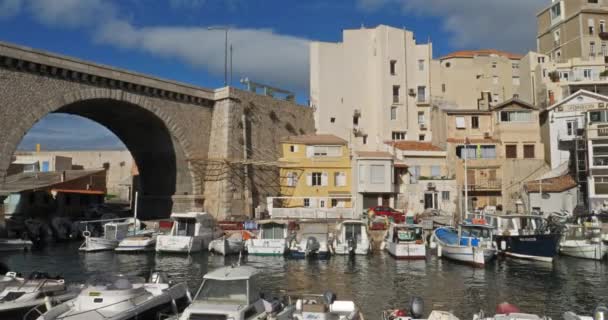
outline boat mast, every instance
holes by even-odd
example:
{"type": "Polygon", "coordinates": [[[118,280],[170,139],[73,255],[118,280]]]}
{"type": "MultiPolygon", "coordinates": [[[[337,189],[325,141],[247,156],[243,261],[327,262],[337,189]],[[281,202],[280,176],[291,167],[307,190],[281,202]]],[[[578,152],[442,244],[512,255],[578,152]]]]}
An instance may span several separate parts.
{"type": "Polygon", "coordinates": [[[137,233],[138,226],[137,219],[138,201],[138,191],[135,192],[134,210],[134,226],[133,231],[135,236],[137,233]]]}
{"type": "Polygon", "coordinates": [[[466,217],[466,215],[468,212],[468,171],[467,166],[468,150],[469,142],[468,137],[465,137],[464,160],[464,189],[465,187],[464,194],[465,199],[464,204],[465,209],[463,215],[463,217],[461,217],[461,222],[463,222],[466,217]]]}

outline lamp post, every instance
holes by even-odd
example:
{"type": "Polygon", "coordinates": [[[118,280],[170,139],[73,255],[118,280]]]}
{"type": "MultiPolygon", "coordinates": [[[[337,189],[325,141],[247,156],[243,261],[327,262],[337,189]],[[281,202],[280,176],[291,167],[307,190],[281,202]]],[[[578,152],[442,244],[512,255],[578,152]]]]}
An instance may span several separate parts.
{"type": "Polygon", "coordinates": [[[225,31],[225,42],[224,73],[224,85],[227,86],[228,84],[228,35],[229,27],[227,26],[219,26],[215,27],[209,27],[206,29],[211,30],[221,30],[225,31]]]}

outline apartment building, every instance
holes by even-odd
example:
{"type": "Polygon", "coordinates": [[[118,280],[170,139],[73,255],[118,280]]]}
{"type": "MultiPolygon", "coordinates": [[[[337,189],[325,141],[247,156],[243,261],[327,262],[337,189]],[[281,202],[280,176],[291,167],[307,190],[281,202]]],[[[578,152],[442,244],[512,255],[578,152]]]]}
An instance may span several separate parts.
{"type": "Polygon", "coordinates": [[[370,151],[382,150],[385,141],[413,140],[418,141],[430,141],[432,137],[429,129],[430,95],[430,65],[432,57],[432,43],[421,44],[417,42],[412,31],[382,25],[372,28],[343,30],[343,41],[339,43],[312,42],[310,46],[310,104],[315,110],[315,120],[318,133],[332,134],[348,141],[355,150],[370,151]]]}
{"type": "Polygon", "coordinates": [[[585,139],[587,146],[587,162],[588,166],[587,177],[587,205],[590,210],[604,211],[608,211],[608,110],[604,108],[587,111],[585,119],[586,123],[585,130],[585,139]]]}
{"type": "MultiPolygon", "coordinates": [[[[462,108],[467,109],[476,108],[479,102],[487,101],[494,105],[510,99],[518,92],[520,83],[520,63],[521,55],[497,50],[474,50],[470,51],[460,51],[451,53],[432,62],[431,84],[433,104],[443,105],[447,108],[462,108]]],[[[485,110],[490,106],[486,105],[485,110]]]]}
{"type": "Polygon", "coordinates": [[[392,154],[388,152],[378,151],[357,151],[353,160],[353,175],[354,185],[353,194],[355,198],[355,212],[360,213],[369,208],[377,206],[386,206],[396,208],[399,189],[396,184],[395,177],[395,169],[394,158],[392,154]]]}
{"type": "Polygon", "coordinates": [[[563,62],[573,58],[592,58],[598,56],[604,57],[608,55],[608,30],[606,26],[608,19],[608,0],[552,0],[550,4],[537,14],[537,48],[539,53],[549,56],[556,62],[563,62]]]}
{"type": "Polygon", "coordinates": [[[448,175],[455,175],[457,184],[461,186],[460,190],[464,191],[464,160],[467,159],[467,183],[469,208],[482,208],[486,206],[495,206],[504,211],[514,211],[516,200],[522,198],[523,183],[532,179],[549,170],[544,162],[543,145],[538,124],[540,111],[534,106],[518,99],[513,98],[487,109],[443,109],[437,106],[433,107],[432,115],[434,132],[433,143],[447,151],[448,175]]]}

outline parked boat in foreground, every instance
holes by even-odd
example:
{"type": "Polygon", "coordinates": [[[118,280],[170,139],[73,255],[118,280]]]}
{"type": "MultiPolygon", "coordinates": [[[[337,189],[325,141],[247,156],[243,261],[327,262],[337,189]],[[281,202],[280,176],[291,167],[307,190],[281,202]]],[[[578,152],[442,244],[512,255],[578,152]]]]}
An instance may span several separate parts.
{"type": "Polygon", "coordinates": [[[328,320],[363,320],[364,318],[362,312],[354,301],[344,300],[337,300],[335,293],[328,291],[323,294],[309,294],[299,295],[297,298],[292,296],[288,299],[292,302],[295,301],[295,310],[293,316],[293,320],[321,319],[328,320]]]}
{"type": "Polygon", "coordinates": [[[190,302],[188,289],[185,283],[170,285],[162,273],[153,273],[149,282],[145,282],[142,278],[119,275],[100,275],[92,277],[78,296],[74,299],[58,305],[52,308],[40,316],[37,320],[116,320],[157,319],[162,315],[176,315],[190,302]]]}
{"type": "Polygon", "coordinates": [[[272,256],[277,256],[284,255],[287,250],[287,239],[289,234],[288,225],[288,221],[276,220],[262,220],[257,223],[259,227],[259,232],[257,238],[253,238],[246,241],[246,249],[249,255],[272,256]]]}
{"type": "Polygon", "coordinates": [[[383,245],[390,255],[398,259],[426,259],[426,245],[424,239],[422,226],[410,224],[397,224],[391,223],[387,231],[383,245]]]}
{"type": "Polygon", "coordinates": [[[512,215],[496,216],[497,220],[497,233],[493,236],[499,252],[512,257],[535,260],[540,261],[551,262],[558,253],[559,243],[561,235],[550,231],[547,226],[547,220],[541,216],[525,214],[523,215],[512,215]]]}
{"type": "Polygon", "coordinates": [[[372,251],[372,247],[371,238],[369,234],[368,228],[366,223],[360,220],[346,220],[337,225],[336,236],[334,237],[333,246],[336,254],[345,255],[349,254],[366,255],[372,251]]]}
{"type": "Polygon", "coordinates": [[[476,266],[483,266],[496,256],[497,251],[492,240],[492,235],[493,227],[483,222],[474,223],[462,223],[457,229],[452,227],[444,227],[436,229],[433,233],[433,237],[438,246],[437,248],[438,256],[444,257],[452,260],[475,265],[476,266]]]}
{"type": "Polygon", "coordinates": [[[551,318],[544,316],[539,316],[535,314],[523,313],[514,305],[507,303],[502,303],[497,306],[496,310],[496,314],[492,316],[486,316],[484,312],[481,311],[473,316],[473,320],[537,320],[551,320],[551,318]]]}
{"type": "Polygon", "coordinates": [[[249,266],[230,266],[217,269],[208,273],[203,277],[203,281],[192,302],[179,317],[180,320],[209,319],[231,319],[235,320],[256,319],[269,319],[284,320],[293,319],[294,306],[283,306],[279,301],[267,301],[263,299],[258,287],[259,283],[259,271],[249,266]]]}
{"type": "Polygon", "coordinates": [[[157,237],[156,248],[156,252],[166,252],[185,253],[198,252],[207,248],[209,244],[212,240],[221,236],[221,232],[217,229],[213,216],[205,212],[188,212],[186,213],[173,213],[171,216],[173,223],[172,229],[168,235],[160,235],[157,237]]]}
{"type": "Polygon", "coordinates": [[[104,235],[101,237],[93,237],[90,231],[84,231],[83,235],[85,239],[79,249],[80,251],[91,252],[109,250],[114,250],[119,244],[119,242],[128,236],[130,223],[121,219],[123,221],[116,221],[116,219],[111,219],[109,220],[88,221],[85,223],[98,222],[107,222],[103,225],[104,231],[104,235]]]}
{"type": "Polygon", "coordinates": [[[559,254],[580,258],[598,260],[604,259],[608,251],[608,247],[602,238],[601,229],[601,225],[598,223],[587,222],[583,225],[567,225],[566,230],[560,242],[559,254]]]}
{"type": "Polygon", "coordinates": [[[313,258],[326,259],[330,257],[329,244],[329,232],[327,224],[317,223],[302,223],[299,225],[300,229],[295,236],[290,242],[289,251],[290,256],[294,258],[313,258]]]}
{"type": "Polygon", "coordinates": [[[209,252],[213,252],[224,256],[228,255],[241,253],[244,249],[245,245],[244,232],[237,232],[232,234],[223,236],[210,242],[208,248],[209,252]]]}
{"type": "MultiPolygon", "coordinates": [[[[410,301],[407,309],[392,309],[383,311],[382,315],[381,320],[409,320],[422,319],[424,310],[424,304],[423,300],[419,297],[413,297],[410,301]]],[[[433,310],[428,317],[427,320],[458,320],[458,318],[449,312],[433,310]]]]}
{"type": "Polygon", "coordinates": [[[79,292],[79,288],[75,287],[68,288],[62,278],[56,277],[51,277],[47,274],[43,273],[35,272],[31,274],[26,278],[19,277],[13,272],[9,272],[6,276],[12,279],[0,292],[0,319],[33,319],[40,314],[27,314],[31,309],[38,306],[40,311],[45,311],[53,306],[76,297],[79,292]]]}

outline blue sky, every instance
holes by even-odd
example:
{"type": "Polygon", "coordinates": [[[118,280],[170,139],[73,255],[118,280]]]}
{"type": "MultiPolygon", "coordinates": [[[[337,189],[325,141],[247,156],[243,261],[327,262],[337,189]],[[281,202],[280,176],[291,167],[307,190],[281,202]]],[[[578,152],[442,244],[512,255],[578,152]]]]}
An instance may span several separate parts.
{"type": "MultiPolygon", "coordinates": [[[[336,42],[341,40],[341,29],[384,24],[413,30],[419,42],[433,41],[435,57],[460,49],[495,48],[523,53],[535,47],[535,14],[541,8],[549,4],[549,0],[304,0],[24,0],[0,0],[0,40],[63,54],[161,77],[213,88],[223,86],[223,31],[208,31],[209,26],[229,25],[231,29],[229,36],[234,48],[234,85],[238,87],[238,79],[244,77],[296,91],[299,102],[306,103],[308,76],[308,41],[315,40],[336,42]]],[[[122,148],[122,144],[105,128],[85,119],[66,115],[50,115],[40,121],[24,138],[20,148],[30,148],[39,142],[46,148],[80,149],[85,148],[122,148]]]]}

